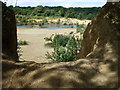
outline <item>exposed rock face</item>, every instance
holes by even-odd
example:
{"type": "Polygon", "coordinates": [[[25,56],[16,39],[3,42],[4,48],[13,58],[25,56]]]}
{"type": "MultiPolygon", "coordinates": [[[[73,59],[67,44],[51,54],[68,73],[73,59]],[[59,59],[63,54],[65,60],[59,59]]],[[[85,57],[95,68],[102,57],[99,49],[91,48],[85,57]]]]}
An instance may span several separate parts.
{"type": "Polygon", "coordinates": [[[114,49],[114,54],[115,52],[117,56],[118,54],[117,55],[119,40],[118,38],[120,37],[120,3],[109,3],[107,4],[102,8],[100,12],[92,21],[88,26],[85,32],[83,37],[84,37],[80,54],[80,58],[90,57],[91,56],[93,58],[102,58],[102,59],[104,58],[103,55],[104,54],[108,52],[109,52],[108,48],[114,49]]]}
{"type": "MultiPolygon", "coordinates": [[[[17,49],[17,36],[16,31],[17,33],[16,24],[15,15],[13,11],[14,10],[12,10],[5,6],[5,4],[1,4],[0,5],[2,5],[2,58],[5,59],[18,60],[17,49]]],[[[0,3],[2,3],[1,1],[0,3]]]]}
{"type": "Polygon", "coordinates": [[[3,88],[92,88],[96,88],[100,87],[105,88],[114,88],[118,87],[118,71],[119,73],[118,67],[120,51],[119,52],[118,47],[120,44],[120,3],[107,3],[101,10],[100,12],[88,26],[84,34],[84,40],[83,40],[81,52],[80,57],[86,59],[80,59],[76,61],[70,62],[53,63],[39,64],[32,62],[13,62],[8,60],[3,60],[3,85],[2,83],[3,88]]]}

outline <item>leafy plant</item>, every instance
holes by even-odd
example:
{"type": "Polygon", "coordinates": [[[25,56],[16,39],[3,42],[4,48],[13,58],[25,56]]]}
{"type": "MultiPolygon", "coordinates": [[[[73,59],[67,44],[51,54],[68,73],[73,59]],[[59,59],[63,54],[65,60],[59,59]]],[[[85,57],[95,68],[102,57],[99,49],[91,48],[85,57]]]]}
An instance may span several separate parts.
{"type": "Polygon", "coordinates": [[[25,41],[19,40],[18,43],[18,45],[28,45],[28,42],[24,40],[25,41]]]}
{"type": "Polygon", "coordinates": [[[21,50],[21,46],[19,45],[28,45],[28,42],[24,40],[25,41],[19,40],[18,41],[17,51],[19,59],[22,59],[20,57],[22,56],[22,52],[24,51],[21,50]]]}
{"type": "Polygon", "coordinates": [[[51,41],[52,43],[52,40],[53,34],[49,37],[48,37],[43,38],[47,41],[51,41]]]}
{"type": "Polygon", "coordinates": [[[20,59],[20,58],[22,55],[22,51],[20,46],[18,44],[17,48],[17,51],[19,59],[20,59]]]}
{"type": "Polygon", "coordinates": [[[57,46],[61,46],[65,47],[69,39],[69,36],[61,34],[56,34],[53,39],[52,42],[55,47],[57,46]]]}
{"type": "Polygon", "coordinates": [[[84,24],[80,24],[82,25],[77,25],[76,33],[78,33],[83,34],[86,27],[84,24]]]}
{"type": "Polygon", "coordinates": [[[64,62],[71,61],[76,59],[76,56],[78,52],[80,49],[81,38],[76,36],[73,34],[64,35],[62,34],[55,34],[54,37],[49,40],[50,39],[45,40],[47,41],[47,40],[52,42],[52,43],[54,47],[54,51],[50,54],[51,53],[47,52],[46,56],[54,61],[60,62],[64,62]]]}

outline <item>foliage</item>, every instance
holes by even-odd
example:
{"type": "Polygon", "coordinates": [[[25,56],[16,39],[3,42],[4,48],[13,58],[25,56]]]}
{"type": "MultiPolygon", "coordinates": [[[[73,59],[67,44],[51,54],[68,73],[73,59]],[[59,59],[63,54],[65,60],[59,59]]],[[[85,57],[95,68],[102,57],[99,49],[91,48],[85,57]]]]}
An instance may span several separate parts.
{"type": "Polygon", "coordinates": [[[28,45],[28,42],[24,40],[18,40],[17,51],[19,59],[20,59],[21,55],[22,57],[22,53],[23,51],[21,49],[21,45],[28,45]]]}
{"type": "Polygon", "coordinates": [[[86,25],[82,24],[81,25],[77,25],[76,33],[78,33],[83,34],[86,27],[86,25]]]}
{"type": "Polygon", "coordinates": [[[20,58],[22,55],[22,51],[20,46],[18,44],[17,48],[17,51],[19,59],[20,59],[20,58]]]}
{"type": "Polygon", "coordinates": [[[52,41],[54,46],[61,46],[65,47],[69,39],[69,36],[60,34],[56,34],[53,39],[52,41]]]}
{"type": "Polygon", "coordinates": [[[51,41],[52,43],[53,39],[52,41],[53,34],[49,37],[48,37],[43,38],[47,41],[51,41]]]}
{"type": "Polygon", "coordinates": [[[22,41],[23,40],[19,40],[18,43],[18,45],[28,45],[28,42],[24,40],[22,41]]]}
{"type": "Polygon", "coordinates": [[[81,38],[76,36],[73,34],[66,35],[60,34],[55,34],[53,37],[53,38],[46,39],[44,40],[51,41],[54,47],[54,53],[53,51],[51,55],[48,51],[46,55],[46,56],[54,61],[59,62],[63,62],[72,61],[76,59],[76,56],[78,52],[80,49],[80,44],[82,40],[81,38]]]}
{"type": "MultiPolygon", "coordinates": [[[[79,7],[73,7],[67,8],[60,6],[55,7],[43,6],[40,5],[36,7],[29,7],[31,6],[27,7],[23,7],[15,6],[17,7],[8,6],[12,9],[13,9],[17,17],[15,18],[19,19],[19,20],[18,24],[20,21],[21,25],[22,23],[24,24],[29,23],[28,20],[29,19],[31,18],[36,19],[40,19],[42,17],[55,17],[53,18],[57,17],[61,17],[72,18],[76,18],[81,20],[85,19],[89,19],[90,20],[95,16],[98,11],[99,11],[100,7],[83,8],[79,7]],[[27,17],[22,19],[26,19],[24,20],[26,21],[22,20],[21,16],[23,17],[27,17]]],[[[59,24],[59,21],[58,22],[59,24]]]]}

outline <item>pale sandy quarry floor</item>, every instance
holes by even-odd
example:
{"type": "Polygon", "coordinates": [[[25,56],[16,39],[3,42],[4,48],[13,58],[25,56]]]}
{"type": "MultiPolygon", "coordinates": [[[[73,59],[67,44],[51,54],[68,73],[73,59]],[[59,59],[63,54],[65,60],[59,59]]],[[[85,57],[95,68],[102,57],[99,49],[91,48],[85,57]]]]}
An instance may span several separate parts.
{"type": "Polygon", "coordinates": [[[45,53],[46,55],[47,50],[48,52],[52,52],[53,49],[49,47],[45,46],[45,42],[46,43],[44,39],[46,37],[48,37],[52,35],[53,34],[58,33],[62,33],[62,34],[66,33],[70,33],[71,31],[76,32],[76,29],[75,28],[71,28],[57,29],[31,29],[23,28],[25,29],[21,28],[18,28],[17,31],[18,39],[20,40],[24,40],[29,42],[29,45],[20,46],[22,51],[22,57],[21,55],[20,60],[30,61],[34,61],[39,63],[43,63],[50,62],[50,60],[46,58],[45,53]]]}

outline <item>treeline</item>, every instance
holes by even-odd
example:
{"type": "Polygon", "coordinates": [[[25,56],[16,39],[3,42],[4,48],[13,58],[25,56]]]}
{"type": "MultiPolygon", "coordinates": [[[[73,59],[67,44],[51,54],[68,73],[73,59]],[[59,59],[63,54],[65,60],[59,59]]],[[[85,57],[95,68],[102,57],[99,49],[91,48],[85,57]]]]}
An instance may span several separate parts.
{"type": "Polygon", "coordinates": [[[26,7],[22,7],[16,6],[17,7],[9,6],[9,7],[13,9],[16,15],[28,16],[32,16],[30,17],[35,16],[50,17],[50,16],[53,17],[61,17],[72,18],[76,18],[81,20],[85,19],[90,20],[95,16],[98,11],[99,11],[100,7],[83,8],[79,7],[73,7],[67,8],[60,6],[53,7],[47,6],[40,6],[42,5],[35,7],[29,7],[31,6],[26,7]]]}

